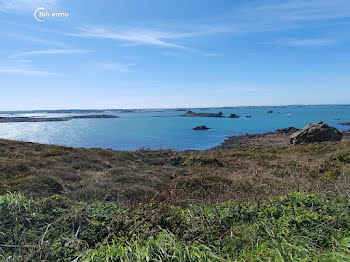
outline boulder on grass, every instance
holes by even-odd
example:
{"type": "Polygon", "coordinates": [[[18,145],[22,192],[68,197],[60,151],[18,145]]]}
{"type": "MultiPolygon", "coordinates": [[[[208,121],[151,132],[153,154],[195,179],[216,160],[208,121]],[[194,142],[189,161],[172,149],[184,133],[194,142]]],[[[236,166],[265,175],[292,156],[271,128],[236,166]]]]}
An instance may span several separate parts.
{"type": "Polygon", "coordinates": [[[304,128],[294,133],[290,136],[290,143],[293,144],[304,144],[316,142],[331,141],[340,141],[342,138],[342,134],[339,130],[335,128],[330,126],[323,122],[318,122],[320,123],[312,123],[308,125],[304,128]]]}

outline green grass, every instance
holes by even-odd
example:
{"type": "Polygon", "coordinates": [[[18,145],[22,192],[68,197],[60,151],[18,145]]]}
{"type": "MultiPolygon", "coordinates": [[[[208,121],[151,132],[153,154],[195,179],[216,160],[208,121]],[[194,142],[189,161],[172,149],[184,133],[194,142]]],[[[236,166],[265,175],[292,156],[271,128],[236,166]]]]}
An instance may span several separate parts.
{"type": "Polygon", "coordinates": [[[68,201],[59,196],[40,199],[29,199],[20,194],[6,194],[0,197],[0,257],[5,261],[74,261],[253,261],[350,261],[350,202],[347,198],[297,193],[292,193],[285,196],[262,202],[258,205],[228,201],[213,206],[191,205],[180,207],[157,203],[141,204],[128,208],[105,202],[96,202],[89,204],[68,201]]]}
{"type": "Polygon", "coordinates": [[[125,152],[97,149],[82,149],[0,140],[0,261],[207,261],[350,261],[350,201],[348,195],[350,188],[350,141],[320,143],[283,147],[179,152],[168,150],[125,152]]]}

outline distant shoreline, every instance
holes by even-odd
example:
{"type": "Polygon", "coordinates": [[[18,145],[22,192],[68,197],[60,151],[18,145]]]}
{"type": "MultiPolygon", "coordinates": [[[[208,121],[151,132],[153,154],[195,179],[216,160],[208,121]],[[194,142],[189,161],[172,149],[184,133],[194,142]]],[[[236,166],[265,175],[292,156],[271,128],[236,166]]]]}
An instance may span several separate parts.
{"type": "Polygon", "coordinates": [[[50,122],[69,121],[75,119],[102,119],[119,118],[119,116],[111,115],[82,115],[82,116],[62,117],[49,118],[37,117],[0,117],[0,123],[11,123],[30,122],[50,122]]]}
{"type": "Polygon", "coordinates": [[[118,108],[112,109],[72,109],[52,109],[44,110],[46,109],[34,110],[0,110],[0,114],[9,114],[32,113],[94,113],[111,112],[130,113],[148,111],[165,111],[170,110],[181,111],[211,109],[226,109],[249,108],[276,108],[297,107],[320,106],[350,106],[350,104],[290,104],[286,105],[259,105],[253,106],[255,105],[227,106],[221,106],[199,107],[178,107],[168,108],[164,107],[154,108],[140,108],[126,109],[128,108],[120,109],[116,109],[118,108]]]}

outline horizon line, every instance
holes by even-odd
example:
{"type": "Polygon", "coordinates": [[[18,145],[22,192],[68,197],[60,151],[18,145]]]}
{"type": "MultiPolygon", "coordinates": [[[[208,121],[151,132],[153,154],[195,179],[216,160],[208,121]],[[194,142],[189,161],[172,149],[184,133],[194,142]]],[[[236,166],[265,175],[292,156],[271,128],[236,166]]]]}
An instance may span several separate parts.
{"type": "Polygon", "coordinates": [[[29,110],[31,109],[21,110],[0,110],[0,113],[11,112],[39,112],[62,111],[102,111],[125,110],[164,110],[187,109],[206,109],[227,108],[231,108],[254,107],[277,107],[300,106],[350,106],[350,102],[348,105],[348,103],[344,104],[343,103],[341,104],[290,104],[268,105],[257,105],[235,106],[220,106],[198,107],[174,107],[142,108],[99,108],[101,109],[95,108],[90,108],[92,109],[84,108],[74,108],[46,109],[35,109],[29,110]]]}

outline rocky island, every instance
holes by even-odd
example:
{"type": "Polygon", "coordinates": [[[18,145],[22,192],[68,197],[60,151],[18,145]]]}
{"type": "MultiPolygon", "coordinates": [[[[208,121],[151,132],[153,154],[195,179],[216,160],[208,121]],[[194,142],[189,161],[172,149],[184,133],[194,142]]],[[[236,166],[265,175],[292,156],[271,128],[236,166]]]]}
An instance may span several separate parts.
{"type": "Polygon", "coordinates": [[[206,130],[211,129],[204,125],[200,125],[202,126],[198,126],[194,128],[192,129],[197,131],[198,130],[206,130]]]}
{"type": "Polygon", "coordinates": [[[342,122],[344,123],[339,123],[339,125],[346,126],[350,126],[350,122],[342,122]]]}
{"type": "MultiPolygon", "coordinates": [[[[222,112],[214,113],[197,113],[192,111],[188,111],[184,114],[179,116],[186,117],[213,117],[220,118],[224,118],[227,116],[224,116],[222,112]]],[[[227,117],[229,118],[240,118],[240,116],[235,114],[229,114],[231,115],[227,117]]]]}
{"type": "Polygon", "coordinates": [[[115,118],[119,118],[119,116],[113,115],[105,115],[101,114],[103,115],[83,115],[79,116],[61,117],[11,117],[0,117],[0,123],[4,123],[21,122],[46,122],[63,121],[67,121],[75,119],[98,119],[115,118]]]}
{"type": "Polygon", "coordinates": [[[232,114],[228,117],[231,118],[240,118],[240,116],[235,114],[232,114]]]}
{"type": "Polygon", "coordinates": [[[103,114],[101,115],[90,115],[74,116],[69,118],[72,119],[96,119],[103,118],[101,119],[112,118],[119,118],[119,116],[113,115],[109,115],[103,114]]]}
{"type": "Polygon", "coordinates": [[[223,113],[222,112],[216,113],[196,113],[192,111],[188,111],[184,114],[180,116],[187,117],[216,117],[221,118],[223,117],[223,113]]]}

